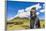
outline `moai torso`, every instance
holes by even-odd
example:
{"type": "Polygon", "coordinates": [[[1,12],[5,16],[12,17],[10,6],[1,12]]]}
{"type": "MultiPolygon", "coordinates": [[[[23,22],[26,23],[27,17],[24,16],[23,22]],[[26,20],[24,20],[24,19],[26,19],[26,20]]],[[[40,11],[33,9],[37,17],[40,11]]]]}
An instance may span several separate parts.
{"type": "Polygon", "coordinates": [[[38,16],[36,16],[36,12],[34,13],[30,12],[31,19],[35,20],[34,19],[38,16]]]}
{"type": "Polygon", "coordinates": [[[31,18],[30,22],[30,26],[33,28],[41,27],[40,26],[40,22],[38,18],[37,17],[36,13],[34,13],[30,12],[30,17],[31,15],[30,19],[31,18]]]}

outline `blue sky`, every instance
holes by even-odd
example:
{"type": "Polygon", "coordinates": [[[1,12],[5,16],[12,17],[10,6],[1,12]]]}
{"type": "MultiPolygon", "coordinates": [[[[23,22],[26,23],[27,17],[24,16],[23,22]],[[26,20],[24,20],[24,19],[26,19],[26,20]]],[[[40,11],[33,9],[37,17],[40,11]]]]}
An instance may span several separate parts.
{"type": "MultiPolygon", "coordinates": [[[[44,9],[44,5],[43,7],[44,3],[42,2],[24,2],[12,1],[7,1],[7,18],[10,18],[15,16],[16,14],[17,16],[18,10],[24,9],[28,7],[39,3],[41,7],[41,8],[36,11],[38,12],[43,9],[44,9]]],[[[40,13],[38,16],[42,18],[46,17],[45,16],[45,14],[44,13],[40,13]]]]}

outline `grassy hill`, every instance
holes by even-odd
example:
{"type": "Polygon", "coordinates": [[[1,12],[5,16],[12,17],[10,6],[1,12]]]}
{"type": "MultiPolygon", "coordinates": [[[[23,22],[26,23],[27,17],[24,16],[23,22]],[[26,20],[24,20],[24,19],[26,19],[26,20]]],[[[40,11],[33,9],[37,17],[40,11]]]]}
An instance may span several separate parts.
{"type": "MultiPolygon", "coordinates": [[[[30,19],[28,18],[22,18],[16,17],[18,18],[15,18],[9,21],[7,21],[7,30],[17,30],[20,29],[18,30],[23,29],[30,29],[30,19]]],[[[45,24],[45,21],[43,20],[39,22],[41,23],[40,24],[41,28],[44,28],[45,24]],[[44,24],[44,25],[43,26],[43,24],[44,24]]]]}

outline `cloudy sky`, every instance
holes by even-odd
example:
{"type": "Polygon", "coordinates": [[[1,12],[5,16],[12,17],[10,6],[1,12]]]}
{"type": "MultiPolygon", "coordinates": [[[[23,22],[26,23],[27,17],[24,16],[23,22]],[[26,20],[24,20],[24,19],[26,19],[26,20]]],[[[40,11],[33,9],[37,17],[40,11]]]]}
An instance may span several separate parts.
{"type": "Polygon", "coordinates": [[[36,13],[40,19],[44,19],[45,15],[44,10],[44,4],[45,6],[44,2],[24,2],[12,1],[8,1],[7,4],[7,11],[6,15],[7,13],[7,18],[10,19],[18,16],[21,17],[26,17],[30,16],[30,10],[32,7],[36,7],[36,13]]]}

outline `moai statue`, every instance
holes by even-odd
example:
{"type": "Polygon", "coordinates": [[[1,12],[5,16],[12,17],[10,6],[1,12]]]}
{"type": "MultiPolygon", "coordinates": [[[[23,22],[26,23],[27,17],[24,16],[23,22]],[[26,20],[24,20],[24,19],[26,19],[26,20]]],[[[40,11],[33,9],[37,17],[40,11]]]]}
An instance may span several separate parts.
{"type": "Polygon", "coordinates": [[[36,7],[32,7],[34,8],[31,8],[30,15],[30,29],[37,28],[41,27],[40,26],[40,21],[38,17],[37,16],[36,11],[36,7]]]}

